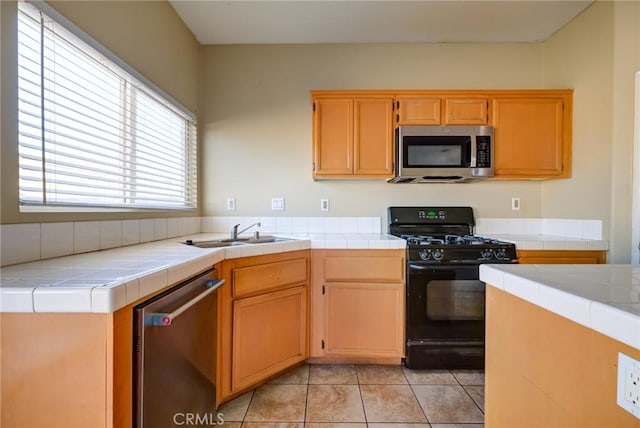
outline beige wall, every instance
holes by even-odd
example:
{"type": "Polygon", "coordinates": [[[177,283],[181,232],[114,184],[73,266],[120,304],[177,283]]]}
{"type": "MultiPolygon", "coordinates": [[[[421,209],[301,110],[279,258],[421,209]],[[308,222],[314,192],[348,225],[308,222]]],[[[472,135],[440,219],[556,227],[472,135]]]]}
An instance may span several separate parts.
{"type": "Polygon", "coordinates": [[[541,213],[540,181],[413,185],[389,184],[382,180],[327,180],[314,182],[311,178],[311,105],[309,91],[313,89],[495,88],[542,88],[542,46],[538,44],[387,44],[368,45],[271,45],[205,46],[204,51],[202,136],[204,163],[203,175],[204,215],[230,215],[225,209],[226,197],[237,197],[237,215],[332,216],[381,216],[386,223],[386,208],[391,205],[472,205],[478,216],[507,216],[538,217],[541,213]],[[270,211],[270,198],[285,196],[286,212],[270,211]],[[522,211],[510,211],[511,197],[521,197],[522,211]],[[320,198],[329,198],[331,209],[327,214],[319,210],[320,198]]]}
{"type": "MultiPolygon", "coordinates": [[[[405,204],[467,204],[474,207],[478,216],[598,218],[604,220],[604,237],[612,239],[611,261],[626,262],[630,257],[633,106],[633,71],[640,69],[640,2],[597,2],[545,43],[468,45],[458,44],[200,46],[167,2],[50,2],[51,5],[189,108],[199,111],[201,130],[201,206],[203,215],[280,215],[290,216],[353,215],[386,217],[386,206],[405,204]],[[574,88],[574,173],[570,180],[514,181],[462,184],[392,185],[377,180],[311,180],[311,117],[309,91],[313,89],[361,89],[447,88],[574,88]],[[271,212],[269,199],[278,196],[286,197],[286,212],[271,212]],[[226,197],[237,197],[238,210],[232,213],[225,210],[226,197]],[[330,198],[332,210],[325,214],[319,211],[319,198],[330,198]],[[521,197],[522,211],[510,211],[510,197],[521,197]]],[[[1,78],[1,223],[144,217],[145,213],[111,214],[20,214],[17,209],[17,158],[15,136],[15,1],[2,1],[1,78]]]]}
{"type": "Polygon", "coordinates": [[[552,180],[542,184],[542,216],[547,217],[599,218],[604,220],[603,232],[611,241],[610,262],[626,263],[630,262],[633,138],[633,114],[634,72],[640,69],[640,2],[597,2],[544,44],[544,83],[546,87],[565,86],[574,87],[573,177],[569,180],[552,180]]]}
{"type": "MultiPolygon", "coordinates": [[[[168,2],[161,1],[56,1],[48,3],[63,15],[188,108],[197,112],[199,108],[200,68],[200,45],[168,2]]],[[[74,214],[56,213],[19,213],[17,184],[16,101],[16,2],[0,0],[2,25],[1,30],[1,120],[3,124],[1,134],[1,170],[2,176],[0,194],[1,202],[0,223],[11,223],[119,218],[129,218],[167,216],[172,213],[90,213],[74,214]]],[[[191,216],[195,213],[183,213],[191,216]]]]}

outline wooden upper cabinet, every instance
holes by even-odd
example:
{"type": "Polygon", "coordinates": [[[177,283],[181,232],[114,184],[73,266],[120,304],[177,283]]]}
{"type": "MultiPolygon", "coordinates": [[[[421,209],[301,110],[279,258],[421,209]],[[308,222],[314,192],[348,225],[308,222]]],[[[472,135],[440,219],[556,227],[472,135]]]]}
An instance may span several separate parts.
{"type": "Polygon", "coordinates": [[[393,175],[393,160],[394,152],[393,147],[394,139],[392,114],[393,98],[375,98],[373,99],[355,99],[354,142],[354,174],[358,175],[387,177],[393,175]]]}
{"type": "Polygon", "coordinates": [[[394,127],[408,125],[430,126],[449,125],[473,126],[490,125],[494,126],[494,177],[516,179],[546,179],[571,177],[572,152],[572,90],[564,89],[546,90],[415,90],[312,91],[313,111],[313,179],[332,178],[393,178],[395,155],[394,127]]]}
{"type": "Polygon", "coordinates": [[[353,112],[354,100],[348,99],[320,99],[314,100],[314,111],[313,132],[314,176],[348,175],[353,173],[353,112]]]}
{"type": "Polygon", "coordinates": [[[415,96],[397,96],[397,115],[396,117],[397,125],[441,125],[441,97],[415,96]]]}
{"type": "Polygon", "coordinates": [[[553,178],[570,176],[571,170],[571,100],[569,91],[565,94],[545,94],[515,97],[497,97],[493,100],[494,150],[494,168],[496,177],[515,178],[553,178]]]}
{"type": "Polygon", "coordinates": [[[445,98],[445,114],[444,125],[486,125],[488,122],[488,109],[489,101],[485,98],[445,98]]]}
{"type": "Polygon", "coordinates": [[[350,97],[345,95],[344,97],[314,97],[313,136],[314,178],[338,178],[351,177],[388,178],[393,176],[394,143],[393,110],[394,98],[390,96],[368,96],[350,97]]]}

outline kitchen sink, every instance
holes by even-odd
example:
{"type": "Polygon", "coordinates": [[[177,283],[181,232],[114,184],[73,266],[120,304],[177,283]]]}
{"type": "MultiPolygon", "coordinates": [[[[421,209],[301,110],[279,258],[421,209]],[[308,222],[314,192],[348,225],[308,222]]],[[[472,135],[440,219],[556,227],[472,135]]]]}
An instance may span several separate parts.
{"type": "Polygon", "coordinates": [[[211,240],[201,241],[187,240],[182,244],[194,246],[200,248],[216,248],[243,245],[247,245],[269,243],[289,241],[291,239],[278,237],[267,235],[256,238],[237,238],[233,239],[229,238],[225,239],[211,240]]]}

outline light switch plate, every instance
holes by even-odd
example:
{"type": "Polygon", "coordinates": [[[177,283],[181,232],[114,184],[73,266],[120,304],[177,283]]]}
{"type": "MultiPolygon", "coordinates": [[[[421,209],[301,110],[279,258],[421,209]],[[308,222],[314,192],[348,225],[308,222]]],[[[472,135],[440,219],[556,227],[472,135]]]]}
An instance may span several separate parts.
{"type": "Polygon", "coordinates": [[[329,199],[325,198],[324,198],[320,200],[320,207],[321,211],[329,211],[329,199]]]}
{"type": "Polygon", "coordinates": [[[618,365],[617,388],[617,404],[629,412],[633,414],[636,418],[640,419],[640,361],[634,359],[622,353],[618,353],[618,365]]]}
{"type": "Polygon", "coordinates": [[[284,197],[279,197],[277,198],[272,198],[271,203],[271,209],[274,211],[284,211],[285,207],[284,197]]]}
{"type": "Polygon", "coordinates": [[[234,198],[228,198],[227,201],[227,210],[231,211],[235,211],[236,209],[236,199],[234,198]]]}

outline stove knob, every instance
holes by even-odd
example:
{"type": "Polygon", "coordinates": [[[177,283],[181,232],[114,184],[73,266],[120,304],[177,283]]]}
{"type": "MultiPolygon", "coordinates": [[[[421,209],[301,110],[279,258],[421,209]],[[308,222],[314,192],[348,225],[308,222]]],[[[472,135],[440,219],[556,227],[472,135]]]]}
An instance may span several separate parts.
{"type": "Polygon", "coordinates": [[[495,257],[499,260],[501,260],[505,259],[506,255],[506,250],[504,249],[496,249],[495,253],[495,257]]]}
{"type": "Polygon", "coordinates": [[[487,260],[491,259],[493,252],[491,249],[483,249],[480,254],[483,260],[487,260]]]}
{"type": "Polygon", "coordinates": [[[418,254],[421,259],[424,260],[428,260],[431,256],[431,251],[429,250],[423,249],[421,250],[420,250],[418,254]]]}
{"type": "Polygon", "coordinates": [[[435,249],[434,251],[433,249],[432,255],[434,259],[435,260],[439,261],[443,259],[444,254],[444,250],[439,249],[435,249]]]}

